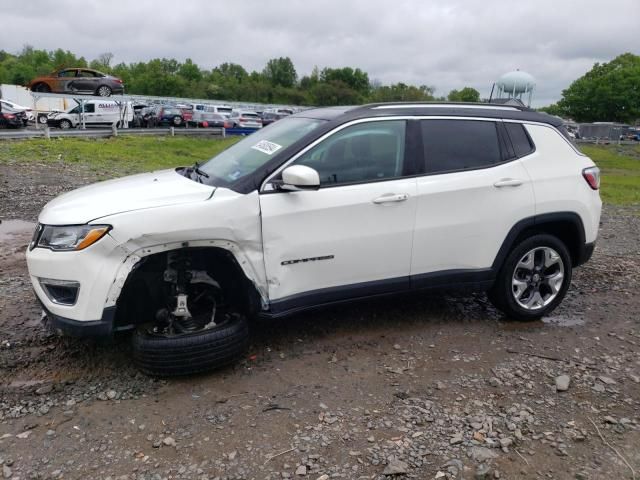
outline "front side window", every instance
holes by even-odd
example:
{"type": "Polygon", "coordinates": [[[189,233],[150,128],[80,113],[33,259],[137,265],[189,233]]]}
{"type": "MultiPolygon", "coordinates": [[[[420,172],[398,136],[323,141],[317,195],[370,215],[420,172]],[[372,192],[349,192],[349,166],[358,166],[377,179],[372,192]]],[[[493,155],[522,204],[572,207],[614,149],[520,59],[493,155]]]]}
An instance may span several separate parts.
{"type": "Polygon", "coordinates": [[[321,186],[330,186],[344,184],[385,180],[403,176],[406,121],[402,120],[391,120],[357,124],[343,129],[323,141],[297,159],[295,164],[308,166],[316,170],[319,174],[321,186]]]}
{"type": "Polygon", "coordinates": [[[422,136],[427,173],[439,173],[487,167],[502,162],[496,123],[492,121],[470,120],[444,120],[435,119],[421,121],[422,136]]]}

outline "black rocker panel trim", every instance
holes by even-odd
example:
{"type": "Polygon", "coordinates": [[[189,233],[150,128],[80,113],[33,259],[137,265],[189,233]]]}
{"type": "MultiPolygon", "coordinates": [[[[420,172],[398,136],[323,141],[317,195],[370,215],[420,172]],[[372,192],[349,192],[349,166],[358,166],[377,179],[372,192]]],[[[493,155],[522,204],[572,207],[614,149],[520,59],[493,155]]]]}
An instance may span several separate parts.
{"type": "Polygon", "coordinates": [[[293,295],[270,302],[270,309],[260,315],[269,318],[274,318],[288,315],[309,309],[380,296],[426,289],[459,290],[459,289],[481,291],[491,288],[504,261],[520,235],[528,228],[553,223],[567,222],[575,226],[579,236],[578,243],[580,250],[576,256],[575,267],[589,260],[595,244],[586,244],[583,224],[579,216],[573,212],[557,212],[530,217],[522,220],[512,227],[502,244],[491,267],[486,269],[462,269],[448,270],[395,278],[320,289],[293,295]]]}

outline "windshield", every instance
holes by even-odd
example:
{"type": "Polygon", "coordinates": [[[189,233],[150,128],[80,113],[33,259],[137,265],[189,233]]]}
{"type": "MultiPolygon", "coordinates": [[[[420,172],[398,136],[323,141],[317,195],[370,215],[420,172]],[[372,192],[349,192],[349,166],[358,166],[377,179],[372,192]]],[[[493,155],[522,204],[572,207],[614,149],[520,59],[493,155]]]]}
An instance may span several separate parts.
{"type": "Polygon", "coordinates": [[[208,183],[215,185],[224,186],[236,181],[254,172],[268,162],[276,152],[288,147],[322,124],[323,120],[304,118],[289,118],[273,124],[252,134],[214,157],[199,168],[210,176],[208,183]]]}

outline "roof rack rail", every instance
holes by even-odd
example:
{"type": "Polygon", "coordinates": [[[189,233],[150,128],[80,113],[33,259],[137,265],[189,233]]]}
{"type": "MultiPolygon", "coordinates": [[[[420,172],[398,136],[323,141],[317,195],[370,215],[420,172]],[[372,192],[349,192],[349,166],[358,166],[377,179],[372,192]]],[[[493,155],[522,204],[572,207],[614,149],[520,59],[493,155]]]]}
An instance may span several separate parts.
{"type": "Polygon", "coordinates": [[[363,108],[377,109],[412,108],[449,108],[472,109],[484,109],[522,111],[530,111],[532,110],[520,102],[494,102],[488,103],[482,102],[444,102],[433,101],[431,102],[399,102],[379,103],[364,105],[363,108]]]}

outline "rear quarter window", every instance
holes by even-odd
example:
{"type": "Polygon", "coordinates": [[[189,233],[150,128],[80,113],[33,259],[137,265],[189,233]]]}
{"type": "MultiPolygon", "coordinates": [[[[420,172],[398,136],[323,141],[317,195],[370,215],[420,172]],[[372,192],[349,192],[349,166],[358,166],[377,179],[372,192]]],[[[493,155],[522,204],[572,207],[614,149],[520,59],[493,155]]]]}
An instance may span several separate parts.
{"type": "Polygon", "coordinates": [[[518,123],[512,123],[506,122],[504,124],[512,144],[515,153],[517,157],[523,157],[535,151],[535,148],[532,141],[526,131],[523,125],[518,123]]]}

